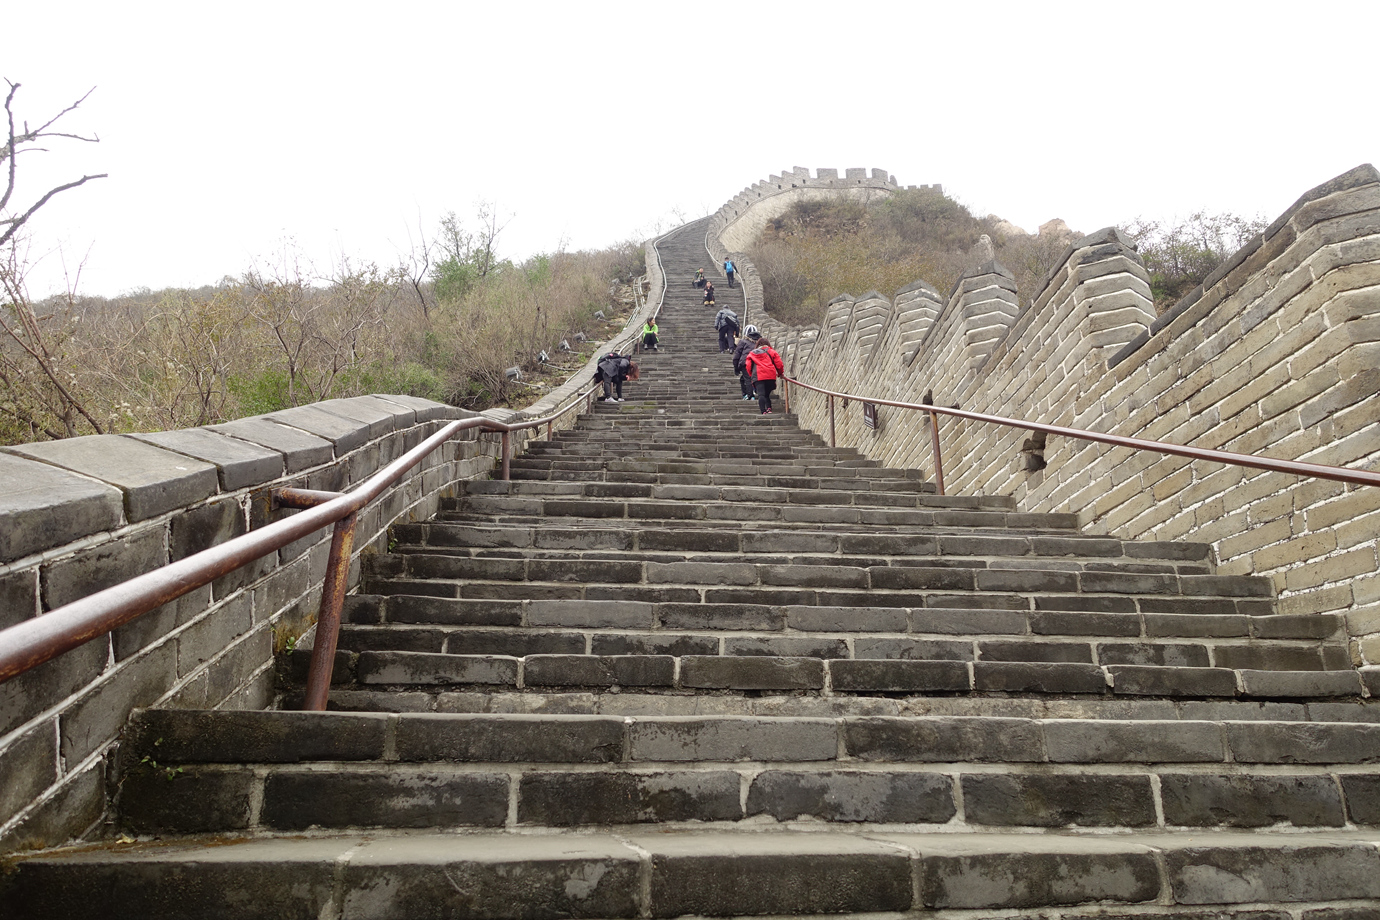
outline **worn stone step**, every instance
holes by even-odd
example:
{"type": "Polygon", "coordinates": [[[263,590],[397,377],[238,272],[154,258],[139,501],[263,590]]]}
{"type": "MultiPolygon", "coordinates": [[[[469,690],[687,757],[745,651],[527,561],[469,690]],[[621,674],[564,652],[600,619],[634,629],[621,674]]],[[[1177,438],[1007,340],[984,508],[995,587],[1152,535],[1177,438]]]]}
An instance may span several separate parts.
{"type": "Polygon", "coordinates": [[[1176,830],[1216,828],[1333,828],[1380,825],[1375,795],[1380,779],[1376,770],[1299,769],[1286,772],[1167,763],[1147,770],[1097,769],[1073,762],[998,774],[978,764],[836,764],[805,761],[778,765],[689,764],[675,761],[604,764],[593,770],[558,764],[495,764],[474,769],[449,762],[314,765],[178,764],[140,764],[123,774],[121,796],[122,830],[131,834],[285,832],[325,829],[531,828],[752,823],[769,826],[833,824],[927,826],[953,832],[1016,828],[1099,828],[1176,830]]]}
{"type": "MultiPolygon", "coordinates": [[[[754,592],[784,590],[865,592],[894,599],[877,603],[894,607],[898,592],[935,591],[1018,596],[1147,595],[1180,597],[1267,599],[1272,596],[1272,581],[1263,577],[1137,571],[1134,565],[1123,571],[1108,563],[1067,564],[1065,568],[1001,567],[986,560],[956,557],[940,560],[927,557],[907,559],[905,565],[789,564],[718,561],[668,562],[645,560],[630,552],[607,553],[608,558],[558,558],[512,554],[510,558],[484,558],[446,553],[414,552],[402,554],[374,554],[363,559],[363,575],[370,585],[386,579],[433,580],[472,587],[479,582],[527,582],[527,591],[538,592],[537,584],[567,584],[583,590],[633,586],[680,586],[679,591],[722,591],[754,592]]],[[[808,600],[766,602],[771,603],[812,603],[808,600]]]]}
{"type": "Polygon", "coordinates": [[[497,495],[471,496],[443,502],[443,514],[456,513],[504,519],[519,516],[561,518],[626,519],[645,521],[749,521],[763,523],[843,524],[889,526],[1077,530],[1076,516],[1056,513],[1030,514],[1019,512],[969,508],[944,501],[945,497],[928,495],[885,496],[885,504],[869,504],[865,494],[852,504],[833,503],[827,495],[783,491],[781,501],[763,501],[745,497],[740,500],[675,500],[670,487],[661,487],[662,499],[550,499],[497,495]]]}
{"type": "Polygon", "coordinates": [[[1156,599],[1124,599],[1116,612],[1065,610],[1053,607],[1061,599],[1039,598],[1022,608],[972,608],[855,606],[769,605],[552,599],[449,598],[425,596],[363,594],[346,597],[344,620],[358,625],[419,624],[632,630],[676,627],[712,635],[717,631],[747,632],[756,635],[827,635],[862,642],[881,637],[925,637],[939,639],[1022,636],[1037,638],[1076,636],[1092,641],[1190,639],[1272,642],[1286,639],[1342,645],[1348,639],[1343,615],[1275,614],[1269,604],[1230,614],[1158,612],[1156,599]]]}
{"type": "Polygon", "coordinates": [[[685,634],[616,633],[600,635],[558,630],[519,631],[479,627],[355,626],[342,628],[339,647],[344,656],[340,685],[407,687],[438,685],[537,689],[635,687],[661,691],[748,690],[842,694],[923,694],[1008,693],[1303,700],[1361,698],[1365,689],[1355,669],[1333,667],[1346,647],[1329,657],[1327,646],[1198,646],[1164,643],[1081,643],[1012,639],[963,641],[883,638],[854,644],[822,637],[719,637],[685,634]],[[1274,667],[1234,668],[1227,666],[1242,651],[1251,652],[1250,664],[1274,667]]]}
{"type": "Polygon", "coordinates": [[[13,918],[137,916],[149,920],[191,916],[251,918],[316,917],[339,911],[352,918],[512,917],[517,904],[530,916],[639,917],[829,914],[946,909],[982,910],[1059,908],[1061,917],[1106,917],[1108,907],[1147,908],[1156,916],[1185,916],[1182,908],[1221,918],[1223,903],[1277,904],[1317,910],[1309,916],[1358,916],[1354,905],[1380,898],[1380,856],[1368,831],[1270,833],[998,834],[694,830],[532,835],[495,830],[468,834],[336,835],[210,841],[196,838],[54,852],[17,859],[0,892],[13,918]]]}

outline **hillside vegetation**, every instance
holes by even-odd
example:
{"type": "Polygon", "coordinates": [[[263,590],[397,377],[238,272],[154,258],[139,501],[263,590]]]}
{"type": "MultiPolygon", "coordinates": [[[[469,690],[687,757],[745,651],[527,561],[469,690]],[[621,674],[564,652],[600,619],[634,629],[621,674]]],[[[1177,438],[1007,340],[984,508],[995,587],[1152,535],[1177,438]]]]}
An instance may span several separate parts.
{"type": "MultiPolygon", "coordinates": [[[[978,217],[958,201],[931,190],[913,188],[863,202],[849,199],[796,202],[787,213],[769,223],[748,254],[761,276],[766,308],[775,317],[792,325],[815,326],[823,320],[828,302],[841,294],[860,296],[874,289],[889,298],[903,286],[923,279],[946,297],[964,272],[993,256],[1015,276],[1020,302],[1027,303],[1077,234],[1055,220],[1029,235],[994,215],[978,217]]],[[[1184,220],[1160,223],[1137,218],[1122,228],[1137,246],[1149,272],[1157,310],[1167,309],[1264,226],[1264,221],[1199,212],[1184,220]]]]}
{"type": "Polygon", "coordinates": [[[629,281],[644,272],[642,246],[633,242],[599,251],[550,253],[515,262],[499,258],[492,247],[498,232],[481,211],[481,231],[468,234],[453,214],[443,224],[432,245],[390,268],[344,261],[322,272],[287,251],[277,262],[203,288],[143,291],[116,298],[73,296],[29,303],[17,267],[11,265],[0,316],[0,443],[17,443],[87,434],[169,429],[213,423],[329,398],[379,392],[417,395],[473,409],[532,402],[547,382],[558,382],[581,365],[581,348],[586,354],[629,314],[634,296],[629,281]],[[515,365],[524,371],[522,381],[510,380],[505,371],[515,365]],[[564,339],[574,353],[559,350],[564,339]]]}

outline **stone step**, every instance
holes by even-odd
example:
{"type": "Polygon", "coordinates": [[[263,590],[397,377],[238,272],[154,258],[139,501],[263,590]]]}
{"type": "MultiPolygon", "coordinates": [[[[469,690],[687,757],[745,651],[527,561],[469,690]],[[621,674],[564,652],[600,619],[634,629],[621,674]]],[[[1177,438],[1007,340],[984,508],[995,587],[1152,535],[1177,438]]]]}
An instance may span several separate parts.
{"type": "Polygon", "coordinates": [[[80,919],[123,916],[154,920],[188,916],[251,918],[342,916],[353,918],[502,918],[520,916],[643,917],[766,915],[802,916],[933,910],[1059,909],[1059,917],[1108,917],[1107,907],[1145,908],[1158,917],[1275,917],[1276,913],[1223,913],[1222,904],[1280,905],[1313,918],[1361,917],[1354,905],[1380,898],[1380,859],[1369,831],[1129,833],[927,833],[915,831],[652,830],[530,834],[496,830],[467,833],[357,834],[226,839],[189,838],[45,853],[17,859],[0,889],[11,917],[80,919]]]}
{"type": "Polygon", "coordinates": [[[768,554],[787,554],[810,561],[848,558],[896,560],[952,558],[984,567],[1072,569],[1104,565],[1145,572],[1176,571],[1185,574],[1200,574],[1210,567],[1210,544],[1156,542],[1140,543],[1078,534],[1063,536],[1017,533],[994,535],[947,531],[936,528],[925,534],[892,534],[854,531],[740,530],[686,526],[680,528],[467,524],[436,522],[394,525],[391,534],[399,552],[437,552],[466,549],[476,553],[491,549],[566,551],[586,555],[601,552],[660,554],[696,554],[705,561],[723,561],[718,555],[731,557],[732,561],[762,562],[768,554]]]}
{"type": "Polygon", "coordinates": [[[591,471],[600,470],[608,473],[679,474],[774,475],[823,478],[845,478],[863,480],[925,480],[922,471],[892,470],[877,466],[875,461],[850,461],[811,463],[789,461],[717,460],[670,458],[638,460],[557,459],[540,458],[525,454],[510,461],[512,469],[561,469],[591,471]]]}
{"type": "MultiPolygon", "coordinates": [[[[1226,576],[1168,571],[1148,572],[1118,569],[1114,563],[1065,563],[1066,567],[1001,567],[1004,560],[912,558],[901,564],[854,566],[843,564],[783,564],[719,561],[668,562],[650,561],[626,552],[605,553],[606,558],[544,558],[540,555],[493,558],[432,552],[367,555],[362,561],[365,580],[431,580],[470,585],[480,582],[528,582],[525,590],[540,593],[539,584],[570,584],[577,587],[677,586],[683,589],[714,591],[844,591],[892,598],[877,604],[894,607],[898,592],[935,591],[1014,596],[1148,595],[1202,598],[1265,599],[1272,597],[1273,582],[1264,576],[1226,576]]],[[[1085,609],[1077,605],[1057,609],[1085,609]]]]}
{"type": "Polygon", "coordinates": [[[1032,514],[1000,510],[994,505],[983,506],[978,498],[905,493],[828,493],[785,490],[745,490],[727,487],[659,486],[650,499],[604,499],[548,498],[501,495],[472,495],[442,501],[442,520],[454,520],[452,513],[488,517],[497,522],[516,517],[610,519],[631,519],[662,526],[665,521],[728,521],[782,524],[845,524],[849,525],[968,528],[1000,528],[1010,530],[1077,530],[1076,515],[1052,513],[1032,514]],[[722,498],[676,498],[697,489],[703,494],[714,491],[722,498]],[[780,494],[781,500],[753,499],[750,492],[780,494]]]}
{"type": "Polygon", "coordinates": [[[927,507],[1006,509],[1009,504],[1003,501],[983,501],[961,496],[939,496],[925,483],[913,480],[815,480],[779,478],[772,482],[741,484],[730,483],[722,484],[607,482],[546,482],[491,480],[471,480],[459,484],[458,493],[462,495],[495,495],[590,498],[649,498],[663,500],[783,501],[786,489],[797,503],[850,505],[889,502],[915,502],[915,496],[925,495],[927,507]]]}
{"type": "Polygon", "coordinates": [[[1349,665],[1345,644],[1289,642],[1197,644],[1163,641],[1078,643],[1012,637],[968,640],[882,637],[851,642],[827,637],[717,636],[691,632],[588,632],[557,628],[534,629],[412,624],[342,626],[338,648],[358,655],[339,678],[373,686],[466,685],[530,688],[627,686],[668,690],[761,690],[845,694],[955,694],[994,692],[1271,699],[1360,698],[1365,690],[1357,671],[1349,665]]]}
{"type": "MultiPolygon", "coordinates": [[[[607,630],[642,633],[664,629],[715,636],[748,634],[756,640],[821,636],[852,641],[852,647],[882,639],[929,639],[937,641],[973,641],[984,639],[1078,637],[1085,642],[1154,642],[1164,640],[1197,639],[1211,645],[1294,641],[1344,645],[1347,636],[1343,615],[1275,614],[1270,606],[1249,607],[1238,601],[1230,614],[1161,612],[1153,608],[1173,608],[1174,604],[1147,599],[1123,599],[1117,612],[1054,609],[1058,599],[1040,598],[1023,608],[972,608],[852,606],[838,607],[550,599],[472,599],[429,596],[363,594],[346,597],[344,621],[358,625],[430,625],[607,630]]],[[[870,657],[907,657],[903,653],[870,657]]]]}

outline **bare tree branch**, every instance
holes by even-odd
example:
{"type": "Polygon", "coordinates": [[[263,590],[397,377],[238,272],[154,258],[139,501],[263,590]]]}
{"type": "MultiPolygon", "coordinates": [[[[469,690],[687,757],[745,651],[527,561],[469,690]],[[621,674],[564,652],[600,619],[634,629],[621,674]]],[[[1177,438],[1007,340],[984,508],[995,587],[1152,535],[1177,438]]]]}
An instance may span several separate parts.
{"type": "Polygon", "coordinates": [[[17,159],[21,149],[42,150],[31,146],[36,141],[46,136],[95,143],[100,141],[98,137],[50,130],[63,116],[73,111],[94,92],[94,88],[35,129],[30,129],[26,121],[21,130],[16,130],[13,101],[21,84],[7,80],[9,87],[4,103],[7,129],[6,142],[0,149],[0,161],[8,161],[5,190],[0,196],[0,241],[3,246],[38,210],[59,193],[82,185],[91,180],[108,177],[108,174],[87,175],[78,180],[51,189],[34,204],[17,216],[5,216],[17,186],[17,159]]]}

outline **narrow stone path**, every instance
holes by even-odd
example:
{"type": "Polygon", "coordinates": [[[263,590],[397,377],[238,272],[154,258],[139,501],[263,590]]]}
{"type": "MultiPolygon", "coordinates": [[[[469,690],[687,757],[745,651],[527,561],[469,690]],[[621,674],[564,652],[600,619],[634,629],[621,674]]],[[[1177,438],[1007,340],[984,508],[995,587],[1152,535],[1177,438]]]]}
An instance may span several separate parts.
{"type": "MultiPolygon", "coordinates": [[[[365,592],[349,601],[329,713],[150,711],[137,718],[123,747],[118,829],[140,841],[23,859],[0,885],[14,917],[636,917],[865,914],[1058,909],[1059,917],[1334,917],[1380,898],[1380,724],[1351,664],[1340,618],[1278,614],[1267,579],[1217,575],[1207,545],[1131,542],[1080,533],[1071,515],[1022,513],[1007,497],[937,496],[920,471],[886,469],[742,398],[690,275],[709,264],[699,221],[663,241],[669,288],[661,318],[664,351],[644,355],[642,380],[512,463],[513,481],[472,481],[434,520],[395,527],[393,551],[364,560],[365,592]]],[[[305,651],[284,661],[285,704],[301,691],[305,651]]]]}

